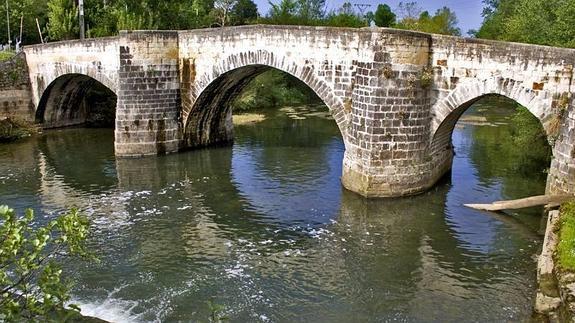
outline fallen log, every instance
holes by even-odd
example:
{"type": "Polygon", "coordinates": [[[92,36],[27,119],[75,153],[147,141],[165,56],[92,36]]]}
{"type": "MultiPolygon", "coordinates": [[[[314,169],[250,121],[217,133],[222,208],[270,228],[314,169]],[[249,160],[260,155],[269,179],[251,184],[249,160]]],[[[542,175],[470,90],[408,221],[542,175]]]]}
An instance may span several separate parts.
{"type": "Polygon", "coordinates": [[[499,211],[513,209],[518,209],[525,208],[542,205],[559,205],[563,203],[568,201],[575,200],[575,196],[569,195],[542,195],[538,196],[534,196],[515,200],[499,201],[494,202],[490,204],[464,204],[464,206],[475,209],[479,210],[492,211],[499,211]]]}

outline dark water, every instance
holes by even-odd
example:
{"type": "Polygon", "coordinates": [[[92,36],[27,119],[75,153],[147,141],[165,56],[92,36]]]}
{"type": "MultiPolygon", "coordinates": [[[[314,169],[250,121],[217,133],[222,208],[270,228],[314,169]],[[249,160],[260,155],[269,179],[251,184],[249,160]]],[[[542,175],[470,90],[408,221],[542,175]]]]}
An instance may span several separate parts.
{"type": "MultiPolygon", "coordinates": [[[[506,216],[488,214],[463,208],[461,204],[524,196],[544,192],[544,176],[524,176],[513,170],[512,162],[497,163],[493,154],[502,159],[501,143],[510,138],[506,125],[464,125],[456,129],[453,140],[457,150],[452,176],[427,193],[411,198],[366,200],[342,189],[339,180],[344,147],[335,122],[312,113],[270,112],[266,121],[249,126],[237,126],[234,147],[208,149],[152,158],[116,160],[113,155],[113,132],[108,130],[72,129],[51,131],[40,137],[0,147],[0,201],[19,210],[32,206],[45,220],[72,206],[79,206],[92,220],[94,233],[90,243],[100,259],[99,263],[69,263],[69,277],[75,281],[74,300],[88,314],[119,322],[138,321],[207,321],[210,313],[207,300],[224,306],[224,314],[234,322],[340,322],[397,321],[401,322],[524,321],[531,315],[536,271],[534,258],[540,247],[540,209],[528,210],[506,216]]],[[[494,115],[497,123],[506,123],[506,113],[494,115]]]]}

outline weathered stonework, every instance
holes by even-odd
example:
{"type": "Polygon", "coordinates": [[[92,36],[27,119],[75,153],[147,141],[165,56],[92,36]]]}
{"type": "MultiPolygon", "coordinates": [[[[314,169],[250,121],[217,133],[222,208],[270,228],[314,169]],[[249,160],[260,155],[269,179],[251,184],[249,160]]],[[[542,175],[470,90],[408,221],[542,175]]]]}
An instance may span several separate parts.
{"type": "Polygon", "coordinates": [[[120,36],[119,45],[120,66],[118,100],[116,120],[115,139],[116,154],[122,156],[138,156],[154,154],[162,154],[177,151],[179,147],[181,138],[179,118],[180,112],[180,93],[178,65],[178,33],[167,31],[156,31],[152,32],[122,32],[120,36]]]}
{"type": "Polygon", "coordinates": [[[458,118],[473,102],[488,94],[504,95],[526,106],[543,124],[553,145],[554,157],[548,180],[548,191],[575,193],[575,114],[573,100],[573,67],[575,63],[575,50],[469,39],[382,28],[343,28],[254,25],[250,26],[184,31],[153,31],[121,32],[120,37],[39,45],[25,48],[37,115],[48,124],[62,124],[76,116],[64,108],[68,98],[83,94],[75,89],[84,77],[99,81],[118,95],[118,107],[116,113],[116,155],[121,156],[140,156],[174,152],[182,149],[226,143],[232,141],[231,102],[247,82],[266,69],[274,68],[293,75],[313,89],[329,108],[342,134],[346,149],[343,165],[342,184],[349,189],[369,197],[398,196],[419,193],[430,187],[451,168],[453,154],[451,135],[458,118]]]}
{"type": "Polygon", "coordinates": [[[33,121],[35,108],[31,98],[31,90],[28,69],[24,55],[20,54],[7,61],[0,63],[0,118],[13,118],[26,121],[33,121]]]}

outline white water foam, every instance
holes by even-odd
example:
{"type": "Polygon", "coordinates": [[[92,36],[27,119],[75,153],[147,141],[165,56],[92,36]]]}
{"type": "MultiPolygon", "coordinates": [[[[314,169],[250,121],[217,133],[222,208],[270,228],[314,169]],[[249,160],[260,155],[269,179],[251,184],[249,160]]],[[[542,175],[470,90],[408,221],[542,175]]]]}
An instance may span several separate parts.
{"type": "Polygon", "coordinates": [[[124,300],[116,298],[115,294],[127,286],[121,286],[108,293],[106,299],[96,300],[86,300],[74,298],[70,301],[70,304],[76,304],[81,310],[81,315],[94,317],[111,322],[134,323],[142,321],[141,320],[139,315],[132,312],[138,305],[137,301],[124,300]]]}
{"type": "Polygon", "coordinates": [[[139,315],[132,314],[132,310],[137,306],[137,302],[133,301],[120,300],[112,298],[107,298],[103,300],[95,302],[88,302],[76,300],[72,300],[71,303],[79,306],[81,310],[81,315],[94,317],[111,322],[133,323],[140,322],[139,315]]]}

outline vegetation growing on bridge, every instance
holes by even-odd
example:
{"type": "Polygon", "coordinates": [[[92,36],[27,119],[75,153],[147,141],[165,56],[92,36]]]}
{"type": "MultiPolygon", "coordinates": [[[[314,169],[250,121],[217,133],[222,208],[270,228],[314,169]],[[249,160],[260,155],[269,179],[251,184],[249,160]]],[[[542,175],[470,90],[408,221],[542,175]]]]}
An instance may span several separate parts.
{"type": "Polygon", "coordinates": [[[559,231],[559,243],[557,247],[557,254],[556,256],[559,267],[564,270],[575,271],[575,202],[569,202],[561,206],[561,215],[559,231]]]}

